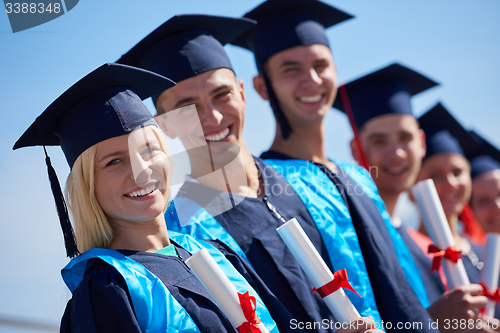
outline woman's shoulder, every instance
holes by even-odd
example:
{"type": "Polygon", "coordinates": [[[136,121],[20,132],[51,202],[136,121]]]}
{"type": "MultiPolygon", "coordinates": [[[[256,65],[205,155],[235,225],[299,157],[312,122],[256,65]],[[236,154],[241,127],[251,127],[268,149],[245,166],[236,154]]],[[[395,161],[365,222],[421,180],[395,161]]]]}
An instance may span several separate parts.
{"type": "Polygon", "coordinates": [[[139,328],[126,282],[120,273],[110,265],[99,259],[93,259],[88,268],[81,282],[73,293],[73,297],[68,303],[63,317],[61,323],[61,332],[73,332],[76,327],[85,328],[83,331],[93,332],[97,328],[104,328],[102,331],[119,332],[118,327],[126,330],[122,332],[140,332],[139,328]]]}
{"type": "Polygon", "coordinates": [[[122,275],[112,266],[100,259],[94,259],[89,264],[89,266],[81,282],[73,293],[73,300],[84,297],[84,299],[106,301],[106,300],[115,302],[116,298],[121,299],[130,300],[130,297],[126,282],[122,275]]]}

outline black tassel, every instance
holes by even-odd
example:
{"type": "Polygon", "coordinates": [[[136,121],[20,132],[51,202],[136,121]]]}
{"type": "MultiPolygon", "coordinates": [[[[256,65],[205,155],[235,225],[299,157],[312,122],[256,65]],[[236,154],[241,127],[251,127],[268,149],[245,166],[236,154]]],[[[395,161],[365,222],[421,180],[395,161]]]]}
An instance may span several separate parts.
{"type": "Polygon", "coordinates": [[[45,146],[43,146],[45,153],[46,158],[45,159],[50,183],[52,191],[56,205],[61,227],[62,228],[67,255],[70,259],[76,256],[80,253],[77,248],[76,241],[72,226],[70,221],[69,216],[63,194],[55,171],[51,164],[50,158],[47,153],[45,146]]]}
{"type": "Polygon", "coordinates": [[[283,139],[287,140],[292,132],[293,130],[286,117],[279,105],[279,102],[275,94],[269,79],[267,75],[263,69],[262,73],[267,90],[268,94],[269,101],[277,122],[280,127],[283,139]]]}
{"type": "Polygon", "coordinates": [[[286,140],[288,139],[293,130],[286,117],[279,105],[279,102],[273,89],[269,78],[264,68],[264,64],[260,60],[261,58],[259,49],[256,45],[255,38],[253,35],[250,39],[249,37],[250,48],[254,53],[255,58],[257,67],[263,78],[267,89],[269,101],[277,122],[280,127],[283,139],[286,140]]]}

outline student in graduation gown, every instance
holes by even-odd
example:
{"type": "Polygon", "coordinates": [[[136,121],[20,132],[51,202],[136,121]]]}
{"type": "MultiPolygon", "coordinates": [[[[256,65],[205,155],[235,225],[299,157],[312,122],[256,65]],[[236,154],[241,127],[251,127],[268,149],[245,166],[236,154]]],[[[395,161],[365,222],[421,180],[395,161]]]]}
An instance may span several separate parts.
{"type": "MultiPolygon", "coordinates": [[[[183,15],[173,17],[141,41],[121,58],[119,62],[140,66],[170,77],[177,81],[177,86],[163,92],[155,101],[159,120],[168,117],[164,129],[169,136],[179,137],[184,144],[191,160],[191,171],[189,179],[182,187],[167,213],[167,223],[170,230],[177,230],[197,237],[221,240],[246,258],[271,290],[293,315],[295,321],[289,323],[288,328],[305,327],[308,332],[333,332],[335,320],[319,295],[311,292],[313,286],[275,230],[286,219],[297,217],[331,269],[348,268],[350,282],[363,298],[346,291],[363,316],[372,316],[376,321],[380,321],[369,283],[358,255],[350,251],[347,243],[343,245],[344,255],[334,256],[332,261],[310,212],[284,178],[260,160],[251,156],[246,147],[243,135],[245,100],[242,82],[236,79],[232,66],[222,46],[243,32],[249,20],[197,15],[183,15]],[[232,173],[236,171],[242,171],[243,179],[234,186],[232,173]],[[288,196],[274,194],[271,188],[287,190],[288,196]],[[223,179],[222,184],[212,180],[217,174],[223,179]],[[176,63],[176,67],[168,66],[166,58],[176,63]],[[218,211],[221,215],[214,213],[218,207],[227,207],[218,211]],[[195,104],[196,109],[190,108],[189,104],[195,104]],[[230,183],[231,193],[226,190],[230,183]],[[193,198],[197,195],[201,202],[193,198]]],[[[361,324],[359,331],[365,330],[361,324]]]]}
{"type": "MultiPolygon", "coordinates": [[[[471,139],[468,133],[440,103],[432,108],[419,118],[420,127],[425,131],[427,152],[423,160],[421,169],[416,182],[429,178],[433,179],[446,216],[456,243],[456,248],[462,252],[463,261],[470,281],[474,283],[479,283],[479,271],[482,266],[480,259],[482,247],[470,241],[459,233],[459,215],[464,205],[469,201],[472,187],[469,162],[465,156],[460,141],[465,142],[471,139]]],[[[425,233],[425,227],[422,222],[420,231],[425,233]]]]}
{"type": "MultiPolygon", "coordinates": [[[[328,250],[337,252],[342,243],[347,243],[362,269],[364,275],[368,280],[378,309],[383,320],[391,322],[406,321],[428,321],[428,315],[422,305],[429,305],[424,286],[411,255],[395,229],[391,226],[388,214],[373,182],[364,170],[353,165],[330,159],[326,156],[324,143],[325,133],[323,118],[331,107],[337,93],[336,72],[325,28],[349,19],[351,16],[319,1],[295,1],[271,0],[263,3],[244,16],[258,21],[258,25],[248,33],[232,43],[251,50],[255,56],[259,75],[254,78],[254,87],[264,99],[269,100],[277,122],[275,138],[270,150],[261,155],[265,162],[280,172],[296,192],[312,214],[317,227],[328,250]],[[332,220],[330,210],[336,214],[332,220]]],[[[335,255],[330,253],[330,258],[335,268],[335,255]]]]}
{"type": "Polygon", "coordinates": [[[56,175],[47,156],[49,175],[63,230],[68,256],[74,257],[62,271],[63,279],[73,294],[62,319],[61,332],[235,332],[239,329],[234,327],[210,294],[186,265],[184,261],[203,246],[208,250],[241,294],[248,292],[250,305],[270,332],[278,332],[276,325],[258,295],[215,246],[205,242],[198,243],[188,236],[167,232],[164,216],[169,197],[170,169],[167,146],[151,114],[141,100],[171,87],[175,84],[169,79],[148,71],[118,64],[105,64],[81,79],[55,100],[35,121],[16,143],[14,149],[30,146],[60,145],[71,168],[66,187],[68,203],[75,222],[77,245],[56,175]]]}
{"type": "MultiPolygon", "coordinates": [[[[500,151],[474,131],[469,131],[475,143],[463,149],[471,165],[472,191],[470,200],[472,209],[478,221],[486,233],[500,233],[500,151]]],[[[495,318],[500,318],[500,306],[496,305],[495,318]]]]}
{"type": "Polygon", "coordinates": [[[472,188],[471,201],[471,206],[478,221],[481,225],[485,232],[493,232],[500,233],[500,151],[476,133],[472,131],[470,133],[478,143],[475,149],[469,149],[465,151],[466,155],[470,161],[471,165],[472,188]]]}
{"type": "Polygon", "coordinates": [[[432,317],[442,323],[446,318],[469,319],[466,309],[476,310],[482,307],[483,298],[476,298],[482,292],[479,285],[463,286],[443,295],[446,291],[439,274],[445,275],[442,269],[431,273],[431,261],[426,254],[428,243],[417,231],[402,224],[394,210],[400,194],[411,189],[419,173],[423,157],[425,156],[425,136],[413,114],[410,101],[411,97],[435,86],[435,82],[405,66],[395,63],[350,82],[343,87],[346,94],[335,102],[334,107],[348,114],[354,122],[353,126],[356,137],[351,141],[352,156],[361,164],[366,163],[371,173],[392,220],[397,222],[399,232],[409,249],[421,273],[431,305],[428,310],[432,317]],[[349,105],[348,111],[344,105],[349,105]],[[457,314],[464,314],[460,318],[457,314]]]}

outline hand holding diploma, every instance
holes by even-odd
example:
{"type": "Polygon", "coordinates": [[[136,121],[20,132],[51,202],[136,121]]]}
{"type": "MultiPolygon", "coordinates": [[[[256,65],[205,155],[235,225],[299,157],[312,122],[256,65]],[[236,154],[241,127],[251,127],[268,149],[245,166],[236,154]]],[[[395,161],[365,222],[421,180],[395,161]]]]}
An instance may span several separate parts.
{"type": "Polygon", "coordinates": [[[203,248],[187,260],[186,263],[194,272],[198,278],[211,294],[232,323],[240,333],[269,333],[265,326],[260,320],[255,313],[256,305],[255,297],[249,295],[248,291],[243,294],[239,293],[229,279],[211,256],[207,250],[203,248]]]}
{"type": "Polygon", "coordinates": [[[355,292],[347,281],[347,274],[345,270],[338,271],[333,275],[295,218],[289,221],[277,229],[277,231],[300,265],[314,286],[313,290],[319,293],[338,322],[348,322],[360,318],[359,314],[342,289],[347,288],[355,292]]]}
{"type": "Polygon", "coordinates": [[[429,246],[429,252],[435,254],[432,269],[437,269],[441,263],[442,259],[445,258],[444,263],[445,272],[453,288],[470,284],[469,280],[462,261],[460,252],[455,249],[455,242],[440,201],[433,181],[431,178],[418,183],[412,187],[412,191],[418,206],[429,235],[434,242],[434,246],[429,246]]]}

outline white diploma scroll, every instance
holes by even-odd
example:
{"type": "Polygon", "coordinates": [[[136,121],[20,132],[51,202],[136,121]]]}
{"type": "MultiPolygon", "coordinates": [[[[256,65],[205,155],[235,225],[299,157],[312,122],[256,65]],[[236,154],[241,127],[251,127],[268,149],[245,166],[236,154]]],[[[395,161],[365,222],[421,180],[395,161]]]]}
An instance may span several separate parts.
{"type": "MultiPolygon", "coordinates": [[[[432,179],[428,179],[418,183],[412,187],[412,193],[415,198],[427,230],[435,245],[442,250],[446,250],[449,246],[455,246],[455,242],[440,201],[439,197],[432,179]]],[[[470,284],[466,271],[461,258],[456,264],[444,257],[442,263],[444,267],[448,280],[451,284],[452,288],[470,284]]]]}
{"type": "MultiPolygon", "coordinates": [[[[295,218],[293,218],[277,229],[277,231],[300,265],[316,289],[318,289],[333,280],[333,274],[323,260],[295,218]]],[[[337,291],[323,298],[323,299],[335,318],[339,322],[348,322],[360,318],[359,313],[345,294],[341,287],[337,291]]]]}
{"type": "MultiPolygon", "coordinates": [[[[487,240],[486,245],[483,251],[482,262],[483,260],[484,265],[480,273],[480,282],[483,282],[487,287],[490,292],[494,291],[498,288],[498,284],[500,271],[500,234],[499,233],[487,233],[487,240]]],[[[495,305],[489,298],[485,314],[491,317],[495,316],[494,315],[495,309],[495,305]]]]}
{"type": "MultiPolygon", "coordinates": [[[[238,296],[238,291],[214,260],[206,249],[202,247],[202,249],[186,260],[186,264],[192,269],[197,277],[210,293],[224,312],[234,326],[238,327],[245,322],[247,322],[240,304],[238,296]]],[[[264,324],[261,322],[257,325],[262,333],[269,333],[264,324]]]]}

